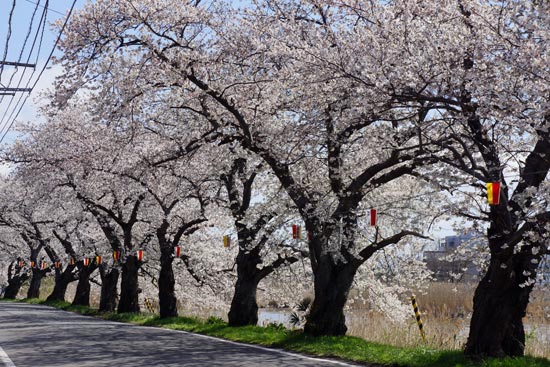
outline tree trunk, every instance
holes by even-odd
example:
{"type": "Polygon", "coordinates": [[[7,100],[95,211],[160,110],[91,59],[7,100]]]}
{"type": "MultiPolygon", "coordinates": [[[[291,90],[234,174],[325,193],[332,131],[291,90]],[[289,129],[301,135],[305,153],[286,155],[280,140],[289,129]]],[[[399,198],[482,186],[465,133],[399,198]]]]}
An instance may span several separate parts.
{"type": "Polygon", "coordinates": [[[28,275],[26,274],[20,274],[22,275],[17,275],[12,278],[8,281],[8,285],[5,290],[4,297],[6,299],[16,299],[17,296],[23,283],[28,279],[28,275]]]}
{"type": "Polygon", "coordinates": [[[245,274],[239,272],[230,309],[228,316],[229,324],[231,326],[235,326],[256,325],[258,321],[258,307],[256,297],[257,288],[260,278],[255,276],[252,274],[245,274]]]}
{"type": "Polygon", "coordinates": [[[261,275],[258,266],[263,262],[260,253],[261,245],[251,246],[250,239],[256,237],[249,229],[238,222],[235,223],[238,230],[239,246],[238,254],[236,258],[237,272],[237,280],[232,301],[228,316],[229,326],[235,326],[256,325],[258,321],[257,287],[261,279],[269,273],[261,275]]]}
{"type": "Polygon", "coordinates": [[[118,268],[111,268],[108,271],[104,265],[100,265],[100,271],[102,283],[101,288],[101,294],[100,299],[99,312],[114,312],[116,308],[117,290],[117,285],[120,273],[118,268]]]}
{"type": "Polygon", "coordinates": [[[523,321],[529,301],[529,297],[533,286],[525,286],[526,277],[523,272],[536,271],[536,265],[530,262],[532,257],[525,257],[516,253],[513,260],[515,265],[509,265],[505,268],[501,267],[502,263],[493,255],[487,273],[478,285],[474,295],[474,305],[468,340],[465,349],[465,354],[478,357],[518,357],[524,355],[525,345],[525,335],[523,321]]]}
{"type": "Polygon", "coordinates": [[[345,323],[344,308],[357,268],[356,264],[350,263],[335,263],[330,255],[322,255],[314,273],[315,282],[314,286],[315,290],[315,297],[304,328],[306,334],[317,336],[322,335],[345,335],[347,328],[345,323]]]}
{"type": "Polygon", "coordinates": [[[39,298],[40,294],[40,288],[42,279],[46,273],[43,271],[39,269],[33,268],[32,271],[32,275],[29,287],[27,294],[27,299],[34,298],[39,298]]]}
{"type": "Polygon", "coordinates": [[[73,305],[90,306],[90,288],[91,290],[90,281],[90,277],[94,269],[84,266],[80,269],[78,282],[76,292],[72,304],[73,305]]]}
{"type": "MultiPolygon", "coordinates": [[[[524,355],[525,345],[525,335],[523,322],[536,275],[538,264],[543,255],[543,251],[531,251],[537,249],[546,249],[546,244],[532,241],[528,237],[523,239],[521,248],[509,245],[508,239],[513,237],[517,227],[506,222],[509,213],[505,206],[491,207],[491,224],[488,230],[487,235],[491,255],[490,262],[487,272],[479,284],[474,294],[473,311],[468,338],[465,349],[465,354],[477,357],[516,357],[524,355]]],[[[546,233],[546,222],[541,222],[538,227],[539,235],[546,233]]]]}
{"type": "Polygon", "coordinates": [[[120,301],[118,307],[118,312],[123,313],[127,312],[136,313],[140,312],[138,296],[140,291],[138,280],[138,271],[141,264],[140,263],[135,255],[127,257],[126,261],[122,265],[122,271],[121,292],[120,301]]]}
{"type": "Polygon", "coordinates": [[[52,293],[48,296],[47,300],[48,302],[55,301],[65,301],[65,299],[66,291],[68,286],[71,281],[71,279],[62,275],[56,280],[52,293]]]}
{"type": "Polygon", "coordinates": [[[172,264],[173,262],[173,258],[170,249],[160,249],[162,250],[160,261],[161,266],[160,270],[158,283],[159,293],[160,318],[174,317],[178,317],[177,308],[177,299],[175,293],[175,282],[172,264]]]}
{"type": "Polygon", "coordinates": [[[73,273],[74,267],[75,266],[69,265],[63,272],[59,272],[59,270],[56,270],[56,275],[54,289],[50,295],[47,299],[48,302],[53,301],[65,301],[65,297],[67,288],[70,283],[76,280],[76,278],[73,273]]]}

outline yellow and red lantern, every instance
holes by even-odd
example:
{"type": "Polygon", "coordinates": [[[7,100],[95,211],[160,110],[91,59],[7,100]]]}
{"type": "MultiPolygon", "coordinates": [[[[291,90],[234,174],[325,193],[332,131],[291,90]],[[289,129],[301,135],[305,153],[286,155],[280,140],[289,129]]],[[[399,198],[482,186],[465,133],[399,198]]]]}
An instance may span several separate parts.
{"type": "Polygon", "coordinates": [[[224,235],[223,240],[224,248],[229,248],[231,245],[231,239],[229,235],[224,235]]]}
{"type": "Polygon", "coordinates": [[[294,224],[292,226],[292,238],[295,239],[302,239],[302,235],[301,226],[294,224]]]}
{"type": "Polygon", "coordinates": [[[75,259],[71,257],[69,261],[69,264],[72,266],[76,265],[75,264],[75,259]]]}
{"type": "Polygon", "coordinates": [[[21,260],[18,262],[19,268],[23,268],[24,266],[24,261],[21,260]]]}
{"type": "Polygon", "coordinates": [[[35,268],[36,263],[34,263],[36,262],[31,260],[30,262],[30,266],[31,268],[35,268]]]}
{"type": "Polygon", "coordinates": [[[178,258],[181,257],[181,246],[176,246],[174,249],[174,256],[178,258]]]}
{"type": "Polygon", "coordinates": [[[487,196],[489,205],[499,205],[500,191],[500,186],[501,186],[500,182],[491,182],[486,184],[487,192],[487,196]]]}
{"type": "Polygon", "coordinates": [[[41,264],[41,269],[44,270],[47,268],[47,263],[44,261],[42,261],[41,264]]]}
{"type": "Polygon", "coordinates": [[[59,260],[57,260],[57,262],[56,260],[54,264],[55,268],[55,269],[59,269],[61,266],[61,264],[59,260]]]}
{"type": "Polygon", "coordinates": [[[84,266],[86,266],[86,267],[90,265],[90,259],[88,258],[84,258],[83,261],[84,266]]]}
{"type": "Polygon", "coordinates": [[[377,224],[377,211],[378,210],[371,208],[369,212],[369,218],[371,227],[372,226],[376,226],[377,224]]]}
{"type": "Polygon", "coordinates": [[[102,257],[98,255],[98,256],[95,257],[95,261],[97,265],[100,265],[102,262],[102,257]]]}
{"type": "Polygon", "coordinates": [[[113,258],[115,261],[119,261],[121,256],[121,251],[117,250],[116,249],[113,253],[113,258]]]}
{"type": "Polygon", "coordinates": [[[137,251],[137,260],[139,261],[143,261],[144,257],[144,250],[141,249],[137,251]]]}

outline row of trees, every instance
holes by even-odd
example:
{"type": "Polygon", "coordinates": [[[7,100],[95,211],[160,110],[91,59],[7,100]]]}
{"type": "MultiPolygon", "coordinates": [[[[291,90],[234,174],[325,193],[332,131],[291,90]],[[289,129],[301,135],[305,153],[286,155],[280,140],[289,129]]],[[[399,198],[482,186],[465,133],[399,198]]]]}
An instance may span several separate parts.
{"type": "MultiPolygon", "coordinates": [[[[259,282],[276,269],[306,259],[313,278],[314,298],[304,331],[313,335],[340,335],[346,332],[344,308],[357,273],[372,267],[372,257],[403,240],[423,240],[431,222],[441,214],[449,214],[487,232],[489,267],[475,293],[472,321],[466,351],[469,355],[522,356],[525,340],[523,321],[538,265],[547,252],[549,147],[549,5],[545,2],[514,1],[494,2],[468,0],[436,1],[259,0],[241,9],[224,1],[129,1],[99,0],[89,4],[71,20],[61,46],[64,71],[44,113],[49,123],[25,128],[25,138],[5,151],[5,159],[17,165],[13,179],[4,186],[3,223],[28,244],[32,258],[43,248],[52,260],[58,258],[40,228],[53,222],[64,230],[53,234],[65,249],[86,243],[86,250],[103,241],[124,256],[115,266],[100,264],[103,310],[112,309],[117,279],[121,276],[119,311],[138,311],[138,248],[156,249],[160,262],[158,281],[161,316],[175,315],[173,252],[182,240],[196,235],[217,238],[236,232],[236,286],[228,319],[233,326],[257,322],[256,290],[259,282]],[[500,204],[487,205],[485,187],[487,182],[501,182],[500,204]],[[288,238],[291,223],[304,225],[304,240],[288,238]],[[378,226],[371,227],[368,215],[373,207],[379,211],[378,226]]],[[[185,266],[198,283],[203,282],[210,266],[197,270],[192,257],[184,257],[185,266]]]]}

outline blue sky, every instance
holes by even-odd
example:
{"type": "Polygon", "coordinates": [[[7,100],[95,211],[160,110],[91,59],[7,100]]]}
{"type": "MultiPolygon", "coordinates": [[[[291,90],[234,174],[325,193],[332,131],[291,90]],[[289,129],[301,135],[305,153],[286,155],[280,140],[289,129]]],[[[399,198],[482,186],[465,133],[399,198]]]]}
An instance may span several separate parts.
{"type": "MultiPolygon", "coordinates": [[[[36,68],[16,68],[12,66],[0,66],[0,83],[5,87],[18,87],[23,88],[34,84],[46,62],[53,47],[58,34],[52,27],[52,22],[66,15],[72,3],[72,0],[50,0],[47,12],[43,15],[46,0],[0,0],[0,61],[20,62],[36,64],[36,68]],[[41,21],[45,17],[45,24],[44,33],[41,21]],[[31,27],[34,12],[34,18],[31,27]],[[11,13],[11,22],[9,21],[11,13]]],[[[38,121],[37,108],[41,92],[50,87],[57,73],[59,73],[59,68],[51,68],[51,63],[41,76],[32,93],[17,93],[13,96],[0,96],[0,140],[6,131],[8,126],[13,122],[19,108],[23,105],[17,121],[38,121]],[[22,103],[28,95],[26,102],[22,103]]],[[[11,132],[4,138],[3,143],[8,143],[14,140],[15,134],[11,132]]],[[[80,7],[86,2],[83,0],[77,0],[76,7],[80,7]]]]}

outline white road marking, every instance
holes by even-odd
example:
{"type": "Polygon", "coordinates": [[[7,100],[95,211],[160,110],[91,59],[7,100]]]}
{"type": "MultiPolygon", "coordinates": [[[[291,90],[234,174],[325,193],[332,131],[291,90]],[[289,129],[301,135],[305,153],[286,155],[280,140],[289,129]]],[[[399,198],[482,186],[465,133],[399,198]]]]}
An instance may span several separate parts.
{"type": "Polygon", "coordinates": [[[15,365],[2,348],[0,346],[0,362],[2,362],[3,363],[5,367],[16,367],[15,365]]]}

